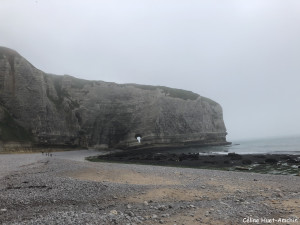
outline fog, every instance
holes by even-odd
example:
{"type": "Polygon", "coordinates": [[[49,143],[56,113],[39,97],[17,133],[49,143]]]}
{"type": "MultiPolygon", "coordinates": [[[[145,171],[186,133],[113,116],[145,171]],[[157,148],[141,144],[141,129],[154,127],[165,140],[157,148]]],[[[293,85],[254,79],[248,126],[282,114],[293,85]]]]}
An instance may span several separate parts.
{"type": "Polygon", "coordinates": [[[245,139],[295,135],[300,135],[300,121],[300,1],[294,0],[232,0],[224,1],[204,0],[200,1],[158,0],[111,0],[101,1],[83,0],[79,1],[55,0],[0,0],[0,45],[14,49],[27,59],[36,67],[46,72],[62,75],[66,74],[85,79],[110,81],[120,83],[133,83],[166,86],[189,90],[217,101],[222,107],[229,141],[245,139]]]}

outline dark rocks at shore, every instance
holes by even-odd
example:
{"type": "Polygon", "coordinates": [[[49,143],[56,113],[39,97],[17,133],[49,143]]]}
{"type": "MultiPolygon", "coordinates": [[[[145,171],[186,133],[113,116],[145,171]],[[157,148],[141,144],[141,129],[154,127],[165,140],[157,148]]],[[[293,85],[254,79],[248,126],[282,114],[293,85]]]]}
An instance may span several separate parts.
{"type": "Polygon", "coordinates": [[[278,163],[278,160],[274,158],[268,158],[264,161],[267,163],[273,164],[278,163]]]}
{"type": "Polygon", "coordinates": [[[202,168],[211,168],[233,170],[251,170],[254,168],[261,168],[258,170],[263,170],[267,167],[278,169],[281,167],[285,167],[292,168],[296,171],[300,165],[300,155],[267,154],[248,154],[242,155],[234,153],[229,153],[226,155],[201,155],[197,153],[182,153],[178,154],[165,152],[159,152],[155,151],[151,152],[124,151],[118,153],[100,156],[96,159],[100,160],[111,161],[115,162],[136,163],[156,165],[161,165],[185,167],[202,168]]]}
{"type": "Polygon", "coordinates": [[[242,158],[242,156],[238,154],[234,153],[228,153],[227,157],[228,155],[231,159],[232,160],[241,160],[242,158]]]}

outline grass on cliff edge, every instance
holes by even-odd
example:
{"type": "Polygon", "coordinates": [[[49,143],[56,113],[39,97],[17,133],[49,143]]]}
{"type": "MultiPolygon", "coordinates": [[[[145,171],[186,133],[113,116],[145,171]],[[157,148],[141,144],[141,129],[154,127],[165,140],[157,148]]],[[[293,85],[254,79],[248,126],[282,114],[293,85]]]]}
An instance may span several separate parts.
{"type": "Polygon", "coordinates": [[[145,90],[152,90],[161,89],[165,95],[166,94],[168,96],[185,100],[196,100],[199,96],[199,95],[191,91],[182,90],[182,89],[171,88],[163,86],[157,86],[145,85],[133,84],[129,84],[132,86],[145,90]]]}

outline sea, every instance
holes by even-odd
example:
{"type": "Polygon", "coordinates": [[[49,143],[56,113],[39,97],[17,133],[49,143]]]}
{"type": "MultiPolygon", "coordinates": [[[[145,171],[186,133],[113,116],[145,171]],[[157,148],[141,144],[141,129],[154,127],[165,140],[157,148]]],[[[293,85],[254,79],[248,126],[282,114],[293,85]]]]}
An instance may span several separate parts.
{"type": "Polygon", "coordinates": [[[164,152],[177,153],[197,153],[206,155],[235,153],[240,154],[281,154],[300,155],[300,136],[295,136],[291,137],[284,137],[270,138],[250,140],[238,141],[233,141],[231,145],[221,146],[196,147],[191,147],[187,149],[174,149],[164,150],[164,152]]]}

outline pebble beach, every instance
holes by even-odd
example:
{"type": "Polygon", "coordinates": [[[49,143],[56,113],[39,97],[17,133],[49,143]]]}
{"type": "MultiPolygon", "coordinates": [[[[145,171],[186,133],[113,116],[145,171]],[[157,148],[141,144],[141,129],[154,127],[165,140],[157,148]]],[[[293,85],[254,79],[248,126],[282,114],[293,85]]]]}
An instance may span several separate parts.
{"type": "Polygon", "coordinates": [[[300,177],[295,176],[262,174],[226,171],[129,164],[96,162],[85,161],[85,157],[106,153],[90,150],[85,151],[54,152],[51,157],[41,153],[33,154],[12,154],[0,155],[0,224],[132,224],[170,224],[174,225],[213,224],[300,224],[300,177]]]}

